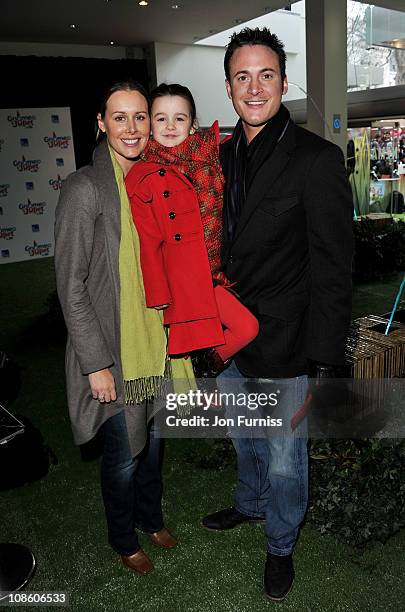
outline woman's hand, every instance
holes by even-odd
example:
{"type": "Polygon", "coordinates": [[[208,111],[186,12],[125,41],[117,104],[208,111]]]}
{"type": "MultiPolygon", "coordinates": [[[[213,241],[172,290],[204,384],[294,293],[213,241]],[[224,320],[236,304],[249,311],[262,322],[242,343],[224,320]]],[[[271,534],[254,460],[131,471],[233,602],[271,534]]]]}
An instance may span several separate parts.
{"type": "Polygon", "coordinates": [[[164,304],[162,305],[154,306],[154,308],[158,310],[165,309],[170,305],[168,304],[164,304]]]}
{"type": "Polygon", "coordinates": [[[108,403],[117,399],[114,377],[109,369],[107,368],[88,374],[89,383],[91,388],[93,398],[102,403],[106,402],[108,403]]]}

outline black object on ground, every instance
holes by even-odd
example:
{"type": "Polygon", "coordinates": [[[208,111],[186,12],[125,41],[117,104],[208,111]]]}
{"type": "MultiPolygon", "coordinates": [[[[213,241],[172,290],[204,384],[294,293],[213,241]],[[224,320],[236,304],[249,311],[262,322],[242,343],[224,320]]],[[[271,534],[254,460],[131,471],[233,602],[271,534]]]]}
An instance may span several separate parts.
{"type": "Polygon", "coordinates": [[[22,589],[29,581],[32,577],[35,570],[36,564],[35,559],[31,551],[26,547],[20,544],[12,543],[0,543],[0,600],[7,597],[1,593],[13,592],[22,589]]]}

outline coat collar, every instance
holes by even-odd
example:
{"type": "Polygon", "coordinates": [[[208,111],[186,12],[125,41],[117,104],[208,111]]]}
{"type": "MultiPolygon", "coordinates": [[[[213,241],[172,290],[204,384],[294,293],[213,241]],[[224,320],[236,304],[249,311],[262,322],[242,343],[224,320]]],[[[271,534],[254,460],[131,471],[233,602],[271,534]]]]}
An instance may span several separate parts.
{"type": "Polygon", "coordinates": [[[139,160],[131,169],[126,178],[126,184],[129,196],[130,197],[136,193],[140,196],[143,191],[142,183],[149,177],[156,174],[161,176],[163,171],[169,178],[174,175],[182,182],[189,187],[193,187],[188,178],[173,164],[169,165],[161,164],[154,162],[139,160]]]}
{"type": "Polygon", "coordinates": [[[95,148],[93,159],[94,185],[96,190],[98,203],[104,224],[105,232],[105,241],[106,253],[111,271],[111,277],[115,286],[117,302],[119,306],[119,277],[115,271],[118,265],[121,234],[121,206],[119,193],[111,160],[110,153],[106,138],[95,148]]]}
{"type": "Polygon", "coordinates": [[[269,193],[272,186],[284,169],[289,161],[292,151],[296,148],[295,131],[295,124],[290,120],[287,126],[273,152],[262,164],[253,180],[251,187],[249,191],[236,228],[234,242],[242,232],[264,195],[269,193]]]}
{"type": "Polygon", "coordinates": [[[110,153],[106,138],[95,149],[93,157],[93,169],[95,177],[95,183],[98,193],[98,198],[103,214],[108,214],[113,219],[120,221],[120,201],[119,194],[113,167],[111,160],[110,153]]]}

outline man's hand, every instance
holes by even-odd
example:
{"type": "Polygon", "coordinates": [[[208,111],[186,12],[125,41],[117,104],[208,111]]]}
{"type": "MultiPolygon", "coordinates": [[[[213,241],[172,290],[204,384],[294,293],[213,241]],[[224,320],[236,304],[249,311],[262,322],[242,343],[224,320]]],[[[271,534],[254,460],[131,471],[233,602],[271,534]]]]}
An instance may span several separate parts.
{"type": "Polygon", "coordinates": [[[342,367],[337,366],[329,364],[322,363],[311,361],[309,365],[309,378],[314,379],[315,384],[317,384],[316,381],[321,381],[325,379],[338,378],[342,376],[342,367]]]}
{"type": "Polygon", "coordinates": [[[311,402],[312,414],[318,430],[331,437],[345,437],[347,434],[342,426],[353,416],[353,394],[348,384],[349,375],[346,366],[341,366],[316,362],[311,362],[309,371],[310,377],[310,383],[309,388],[311,395],[311,402]]]}
{"type": "Polygon", "coordinates": [[[114,378],[111,372],[107,367],[105,369],[91,373],[88,376],[93,398],[97,400],[98,399],[100,403],[115,401],[117,398],[114,378]]]}

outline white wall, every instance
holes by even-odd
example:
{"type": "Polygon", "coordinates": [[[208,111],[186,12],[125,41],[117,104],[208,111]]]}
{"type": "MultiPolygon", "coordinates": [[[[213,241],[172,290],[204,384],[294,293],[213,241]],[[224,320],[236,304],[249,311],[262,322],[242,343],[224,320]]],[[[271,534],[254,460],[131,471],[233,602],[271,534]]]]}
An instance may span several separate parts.
{"type": "Polygon", "coordinates": [[[210,36],[195,43],[197,45],[227,46],[230,36],[235,32],[237,32],[246,27],[253,28],[259,28],[268,27],[270,31],[280,37],[285,45],[286,52],[297,53],[301,52],[301,42],[299,38],[299,22],[300,18],[305,19],[305,4],[303,1],[293,5],[292,11],[279,10],[268,13],[243,23],[241,23],[229,29],[210,36]]]}
{"type": "Polygon", "coordinates": [[[226,93],[223,65],[224,48],[190,45],[182,45],[154,42],[156,58],[156,69],[157,83],[179,83],[189,87],[196,101],[198,121],[201,127],[210,126],[216,118],[222,126],[233,126],[238,118],[226,93]]]}
{"type": "MultiPolygon", "coordinates": [[[[65,57],[81,57],[111,59],[122,59],[126,57],[125,47],[112,45],[84,45],[62,44],[39,43],[33,42],[6,42],[0,41],[0,55],[19,55],[17,56],[32,55],[46,57],[58,56],[65,57]]],[[[133,48],[134,55],[134,59],[143,59],[143,51],[139,48],[133,48]]]]}
{"type": "Polygon", "coordinates": [[[285,46],[285,50],[287,55],[287,76],[291,84],[288,92],[284,99],[285,101],[305,98],[306,96],[302,90],[306,91],[306,53],[305,30],[305,2],[302,0],[292,5],[292,11],[278,10],[264,15],[199,41],[195,45],[197,46],[202,45],[207,46],[214,45],[224,47],[228,44],[230,36],[235,32],[240,31],[243,27],[258,28],[267,27],[282,40],[285,46]],[[297,86],[293,85],[294,82],[297,86]]]}

